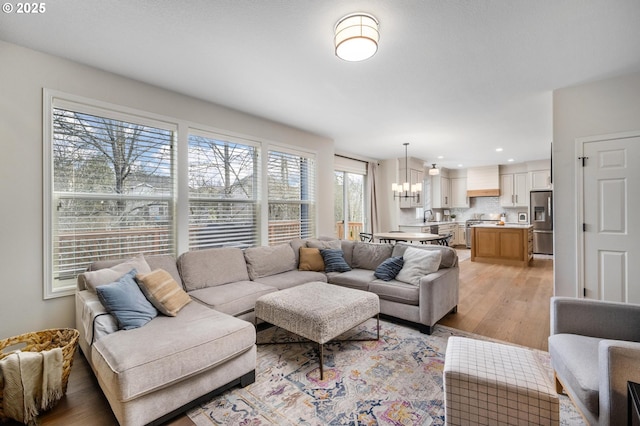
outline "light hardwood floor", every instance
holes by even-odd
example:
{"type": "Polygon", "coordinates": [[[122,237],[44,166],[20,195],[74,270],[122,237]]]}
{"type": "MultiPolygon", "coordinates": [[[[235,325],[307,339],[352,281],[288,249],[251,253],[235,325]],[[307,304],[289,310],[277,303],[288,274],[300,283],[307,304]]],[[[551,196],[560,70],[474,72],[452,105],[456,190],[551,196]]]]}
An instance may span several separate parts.
{"type": "MultiPolygon", "coordinates": [[[[460,266],[460,299],[457,313],[447,315],[440,323],[444,325],[533,348],[547,350],[547,339],[549,335],[549,299],[553,292],[553,259],[536,256],[530,267],[510,266],[483,264],[464,260],[460,266]]],[[[55,408],[42,415],[40,419],[42,425],[61,426],[103,426],[118,425],[84,357],[78,353],[75,358],[66,395],[55,408]]],[[[173,426],[193,425],[186,415],[182,415],[166,424],[173,426]]],[[[18,425],[18,423],[6,423],[6,425],[18,425]]]]}

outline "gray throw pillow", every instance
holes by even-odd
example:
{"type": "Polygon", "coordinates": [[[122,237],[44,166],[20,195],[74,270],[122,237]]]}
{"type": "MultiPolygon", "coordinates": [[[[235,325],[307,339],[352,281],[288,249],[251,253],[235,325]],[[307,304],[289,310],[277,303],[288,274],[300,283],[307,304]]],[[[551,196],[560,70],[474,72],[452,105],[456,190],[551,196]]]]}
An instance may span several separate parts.
{"type": "Polygon", "coordinates": [[[381,263],[374,272],[374,276],[385,281],[389,281],[394,279],[403,267],[404,263],[403,257],[398,256],[396,257],[391,257],[381,263]]]}
{"type": "Polygon", "coordinates": [[[113,283],[101,285],[96,288],[97,295],[101,302],[109,313],[116,317],[119,329],[129,330],[141,327],[158,315],[158,311],[145,297],[135,280],[136,270],[132,270],[113,283]]]}

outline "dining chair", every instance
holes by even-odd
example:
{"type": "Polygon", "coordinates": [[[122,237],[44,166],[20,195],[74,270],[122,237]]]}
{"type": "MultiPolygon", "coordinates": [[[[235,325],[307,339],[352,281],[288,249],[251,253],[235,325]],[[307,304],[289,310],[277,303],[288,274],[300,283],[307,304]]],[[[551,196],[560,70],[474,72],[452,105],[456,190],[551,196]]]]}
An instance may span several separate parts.
{"type": "Polygon", "coordinates": [[[359,232],[360,241],[363,242],[372,242],[373,240],[373,234],[371,233],[361,232],[360,234],[359,232]]]}
{"type": "Polygon", "coordinates": [[[436,244],[444,246],[449,246],[449,243],[453,235],[454,234],[448,233],[450,234],[443,235],[442,238],[441,238],[434,240],[433,241],[434,244],[436,244]]]}

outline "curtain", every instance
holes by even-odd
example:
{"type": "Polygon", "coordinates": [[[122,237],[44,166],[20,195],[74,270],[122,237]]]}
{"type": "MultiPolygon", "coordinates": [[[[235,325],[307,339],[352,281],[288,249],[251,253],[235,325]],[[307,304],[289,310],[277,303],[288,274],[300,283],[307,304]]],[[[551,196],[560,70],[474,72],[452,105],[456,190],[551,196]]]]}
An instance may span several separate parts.
{"type": "Polygon", "coordinates": [[[368,164],[367,183],[369,204],[368,207],[368,214],[370,218],[370,223],[371,233],[379,232],[380,220],[378,215],[379,207],[379,191],[380,189],[378,173],[378,162],[369,162],[368,164]]]}

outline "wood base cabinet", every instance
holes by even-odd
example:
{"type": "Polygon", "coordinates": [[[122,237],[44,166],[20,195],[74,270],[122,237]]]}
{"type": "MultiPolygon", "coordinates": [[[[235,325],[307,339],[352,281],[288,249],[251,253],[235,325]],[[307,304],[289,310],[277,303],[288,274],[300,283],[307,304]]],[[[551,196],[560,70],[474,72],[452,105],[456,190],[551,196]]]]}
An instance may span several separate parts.
{"type": "Polygon", "coordinates": [[[472,235],[471,261],[512,265],[517,265],[528,266],[533,257],[532,237],[533,237],[532,227],[516,227],[500,226],[486,227],[478,226],[472,228],[473,236],[472,235]]]}

